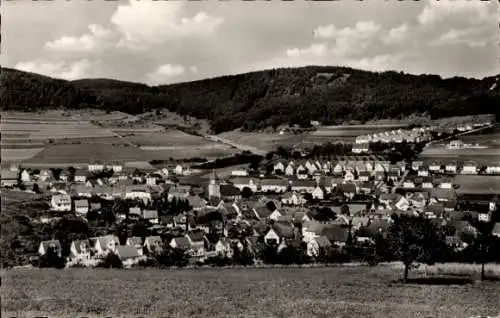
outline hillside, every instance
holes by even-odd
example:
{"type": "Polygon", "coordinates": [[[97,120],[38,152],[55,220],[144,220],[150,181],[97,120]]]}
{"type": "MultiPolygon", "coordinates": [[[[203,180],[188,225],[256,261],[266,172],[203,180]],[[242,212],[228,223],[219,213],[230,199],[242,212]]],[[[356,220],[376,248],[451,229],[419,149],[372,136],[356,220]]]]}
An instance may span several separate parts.
{"type": "Polygon", "coordinates": [[[2,68],[0,93],[2,94],[1,110],[38,110],[51,107],[78,108],[88,107],[122,111],[135,114],[161,108],[177,113],[211,121],[212,129],[217,133],[242,127],[248,131],[281,124],[306,123],[310,120],[318,120],[326,124],[337,124],[347,120],[367,120],[380,118],[402,118],[414,113],[428,113],[432,118],[499,112],[500,98],[500,85],[496,85],[498,77],[488,77],[481,80],[458,77],[443,79],[436,75],[412,75],[390,71],[381,73],[364,71],[343,67],[326,67],[313,66],[307,67],[269,70],[183,83],[151,87],[143,84],[103,79],[88,79],[73,81],[66,81],[6,68],[2,68]]]}

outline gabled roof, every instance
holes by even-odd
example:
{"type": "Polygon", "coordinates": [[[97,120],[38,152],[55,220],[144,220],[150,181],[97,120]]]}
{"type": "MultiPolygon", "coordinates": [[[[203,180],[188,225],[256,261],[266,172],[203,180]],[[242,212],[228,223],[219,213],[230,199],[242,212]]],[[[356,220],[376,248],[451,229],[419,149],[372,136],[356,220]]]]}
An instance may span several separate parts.
{"type": "Polygon", "coordinates": [[[318,185],[317,184],[315,180],[311,180],[307,179],[303,180],[299,179],[300,180],[293,180],[292,183],[292,187],[310,187],[314,188],[318,185]]]}
{"type": "Polygon", "coordinates": [[[89,206],[88,201],[86,200],[77,200],[73,203],[75,203],[75,208],[88,208],[89,206]]]}
{"type": "Polygon", "coordinates": [[[172,239],[175,241],[175,242],[178,249],[186,250],[190,248],[191,246],[189,240],[185,237],[176,237],[172,239]]]}
{"type": "Polygon", "coordinates": [[[157,219],[158,217],[158,211],[156,210],[143,210],[142,217],[145,219],[157,219]]]}
{"type": "Polygon", "coordinates": [[[347,228],[343,227],[342,225],[334,224],[328,224],[328,225],[324,227],[321,231],[320,236],[325,236],[332,242],[341,242],[343,243],[347,241],[349,232],[347,228]]]}
{"type": "Polygon", "coordinates": [[[1,179],[4,180],[17,180],[19,175],[18,171],[12,171],[8,169],[6,169],[1,171],[1,179]]]}
{"type": "Polygon", "coordinates": [[[134,246],[141,245],[143,244],[142,241],[141,237],[137,237],[131,237],[127,238],[127,245],[134,246]]]}
{"type": "Polygon", "coordinates": [[[220,193],[222,197],[228,197],[237,196],[241,194],[240,190],[236,187],[234,185],[228,184],[223,184],[221,185],[220,186],[220,193]]]}
{"type": "MultiPolygon", "coordinates": [[[[74,240],[72,243],[75,249],[78,254],[82,253],[83,248],[85,247],[87,250],[91,248],[91,246],[89,240],[85,239],[86,240],[74,240]]],[[[76,256],[75,254],[74,256],[76,256]]]]}
{"type": "Polygon", "coordinates": [[[324,248],[330,247],[332,245],[328,237],[326,236],[321,236],[313,238],[317,243],[319,247],[324,248]]]}
{"type": "Polygon", "coordinates": [[[342,183],[337,186],[345,193],[356,193],[356,188],[355,184],[351,183],[342,183]]]}
{"type": "Polygon", "coordinates": [[[293,227],[278,223],[276,223],[271,226],[271,227],[273,230],[279,237],[284,238],[293,238],[294,236],[294,232],[293,227]]]}
{"type": "Polygon", "coordinates": [[[43,247],[46,252],[50,247],[54,247],[59,250],[61,249],[61,245],[59,240],[45,240],[47,241],[43,241],[40,243],[43,247]]]}
{"type": "Polygon", "coordinates": [[[205,237],[205,233],[203,231],[199,230],[196,230],[186,233],[186,236],[190,238],[192,242],[204,242],[205,237]]]}
{"type": "Polygon", "coordinates": [[[160,236],[147,236],[144,243],[146,244],[146,243],[150,245],[151,246],[157,245],[160,246],[164,243],[163,242],[160,236]]]}
{"type": "Polygon", "coordinates": [[[262,218],[266,218],[270,216],[271,215],[273,211],[269,210],[268,208],[264,206],[265,207],[256,207],[253,209],[258,216],[258,217],[262,218]]]}
{"type": "Polygon", "coordinates": [[[132,258],[136,258],[140,256],[136,248],[132,246],[122,245],[120,245],[116,247],[116,252],[120,259],[123,260],[132,258]]]}

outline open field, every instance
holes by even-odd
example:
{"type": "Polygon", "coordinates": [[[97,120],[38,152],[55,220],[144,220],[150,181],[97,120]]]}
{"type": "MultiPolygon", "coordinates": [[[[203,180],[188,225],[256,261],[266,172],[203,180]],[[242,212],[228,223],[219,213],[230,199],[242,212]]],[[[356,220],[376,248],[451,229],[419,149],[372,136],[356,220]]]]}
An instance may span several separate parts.
{"type": "Polygon", "coordinates": [[[471,194],[478,194],[489,193],[500,194],[500,176],[489,176],[467,175],[458,175],[454,177],[453,182],[454,184],[458,184],[460,186],[457,190],[458,193],[471,194]]]}
{"type": "MultiPolygon", "coordinates": [[[[184,269],[160,270],[156,269],[138,270],[95,270],[81,269],[59,270],[27,270],[21,269],[5,271],[2,278],[2,316],[12,316],[43,315],[52,317],[89,316],[135,317],[139,316],[158,317],[398,317],[470,317],[474,315],[498,315],[500,311],[498,296],[500,286],[499,282],[463,282],[452,285],[401,284],[394,281],[400,278],[402,271],[388,266],[368,267],[343,267],[311,268],[184,269]]],[[[412,278],[423,274],[411,273],[412,278]]]]}
{"type": "Polygon", "coordinates": [[[1,152],[0,150],[1,161],[5,163],[6,162],[18,162],[30,159],[32,158],[39,153],[44,150],[44,148],[40,148],[18,149],[6,149],[2,147],[1,152]]]}
{"type": "Polygon", "coordinates": [[[129,141],[139,146],[199,146],[204,145],[211,144],[207,139],[199,136],[193,135],[188,134],[178,130],[169,130],[169,131],[158,133],[138,133],[132,136],[125,136],[129,141]]]}

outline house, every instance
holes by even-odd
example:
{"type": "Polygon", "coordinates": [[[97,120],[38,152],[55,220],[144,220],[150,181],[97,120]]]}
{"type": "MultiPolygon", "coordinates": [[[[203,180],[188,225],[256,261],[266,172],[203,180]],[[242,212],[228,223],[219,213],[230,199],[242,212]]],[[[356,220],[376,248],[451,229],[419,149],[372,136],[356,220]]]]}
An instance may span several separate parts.
{"type": "MultiPolygon", "coordinates": [[[[279,161],[280,162],[275,163],[273,167],[273,173],[276,174],[281,174],[285,173],[285,164],[284,166],[283,162],[279,161]]],[[[292,173],[293,175],[293,172],[292,173]]]]}
{"type": "Polygon", "coordinates": [[[52,210],[57,211],[71,211],[71,198],[69,195],[60,193],[52,195],[51,202],[51,206],[52,210]]]}
{"type": "Polygon", "coordinates": [[[367,153],[369,150],[369,144],[367,143],[355,143],[352,147],[352,152],[355,153],[359,154],[360,153],[367,153]]]}
{"type": "Polygon", "coordinates": [[[485,172],[487,173],[485,174],[500,174],[500,162],[494,162],[496,163],[491,163],[487,164],[485,172]]]}
{"type": "Polygon", "coordinates": [[[196,195],[197,196],[191,196],[191,195],[186,198],[186,199],[193,210],[198,211],[202,210],[203,208],[207,206],[207,201],[201,197],[196,195]]]}
{"type": "Polygon", "coordinates": [[[379,197],[379,202],[382,204],[386,205],[386,206],[396,202],[399,201],[400,195],[395,193],[381,193],[379,197]]]}
{"type": "Polygon", "coordinates": [[[428,167],[424,164],[419,167],[417,175],[422,177],[426,177],[429,176],[429,171],[428,167]]]}
{"type": "Polygon", "coordinates": [[[361,171],[358,176],[358,180],[362,182],[366,182],[369,181],[370,177],[370,173],[367,171],[361,171]]]}
{"type": "Polygon", "coordinates": [[[112,170],[115,173],[121,173],[123,170],[123,165],[116,161],[114,161],[109,165],[108,164],[107,168],[112,170]]]}
{"type": "Polygon", "coordinates": [[[442,189],[451,189],[453,188],[452,179],[448,177],[442,177],[444,178],[436,179],[437,184],[438,182],[438,187],[442,189]]]}
{"type": "Polygon", "coordinates": [[[88,200],[82,199],[80,200],[75,200],[74,204],[75,206],[75,211],[76,213],[81,215],[85,215],[88,213],[89,209],[89,205],[88,200]]]}
{"type": "Polygon", "coordinates": [[[41,256],[45,255],[48,251],[52,249],[59,257],[61,257],[62,249],[61,245],[59,241],[60,240],[48,240],[46,241],[42,241],[39,246],[38,253],[41,256]]]}
{"type": "Polygon", "coordinates": [[[178,199],[176,200],[183,199],[187,199],[191,194],[191,188],[190,186],[180,185],[176,185],[169,188],[167,197],[170,202],[174,198],[178,199]]]}
{"type": "Polygon", "coordinates": [[[422,179],[422,188],[427,189],[432,189],[434,187],[433,182],[433,181],[432,177],[425,177],[423,178],[422,179]]]}
{"type": "Polygon", "coordinates": [[[294,162],[292,162],[288,164],[285,169],[285,175],[288,176],[293,176],[295,173],[295,167],[293,163],[294,162]]]}
{"type": "Polygon", "coordinates": [[[171,248],[185,250],[189,250],[191,247],[189,240],[185,237],[175,237],[174,239],[173,237],[169,244],[171,248]]]}
{"type": "Polygon", "coordinates": [[[76,240],[71,243],[70,250],[70,258],[73,260],[89,260],[91,257],[91,248],[90,241],[86,239],[84,240],[76,240]]]}
{"type": "Polygon", "coordinates": [[[347,182],[356,180],[355,179],[355,175],[353,171],[351,170],[347,170],[344,176],[344,180],[347,182]]]}
{"type": "Polygon", "coordinates": [[[287,191],[288,186],[288,182],[287,180],[279,179],[262,179],[260,185],[262,193],[263,192],[270,192],[283,193],[287,191]]]}
{"type": "Polygon", "coordinates": [[[142,218],[148,221],[153,224],[157,224],[159,223],[158,212],[157,210],[152,210],[144,209],[142,213],[142,218]]]}
{"type": "Polygon", "coordinates": [[[294,231],[293,227],[277,223],[274,223],[270,228],[264,236],[264,242],[268,245],[275,245],[275,246],[279,245],[287,240],[295,238],[294,237],[294,231]]]}
{"type": "Polygon", "coordinates": [[[41,181],[45,182],[51,180],[53,177],[52,171],[47,169],[42,169],[39,174],[38,179],[41,181]]]}
{"type": "Polygon", "coordinates": [[[435,188],[431,190],[430,194],[431,200],[436,200],[434,201],[440,202],[451,201],[456,200],[456,193],[451,189],[435,188]]]}
{"type": "Polygon", "coordinates": [[[258,189],[257,182],[254,178],[240,177],[242,178],[235,178],[231,180],[233,186],[237,188],[241,191],[246,187],[248,187],[251,191],[255,193],[258,189]]]}
{"type": "Polygon", "coordinates": [[[274,211],[271,211],[268,207],[264,205],[265,206],[255,206],[252,210],[257,219],[268,219],[274,211]]]}
{"type": "Polygon", "coordinates": [[[95,250],[98,255],[106,255],[109,251],[114,252],[116,251],[116,247],[120,245],[119,238],[114,235],[105,235],[107,236],[103,236],[90,239],[91,245],[93,242],[93,246],[95,250]]]}
{"type": "Polygon", "coordinates": [[[283,204],[290,205],[302,205],[306,203],[307,202],[301,194],[294,192],[287,192],[282,196],[281,201],[283,204]]]}
{"type": "Polygon", "coordinates": [[[87,172],[83,170],[76,170],[75,173],[74,177],[74,181],[80,183],[85,183],[87,180],[87,172]]]}
{"type": "Polygon", "coordinates": [[[230,200],[237,200],[241,198],[241,192],[238,188],[231,184],[221,184],[220,187],[220,193],[222,198],[230,200]]]}
{"type": "Polygon", "coordinates": [[[215,248],[216,254],[220,256],[221,257],[232,258],[234,253],[233,247],[230,239],[224,237],[219,239],[217,243],[215,244],[215,248]]]}
{"type": "Polygon", "coordinates": [[[349,229],[348,229],[342,225],[336,224],[329,224],[323,228],[319,234],[320,236],[324,236],[334,245],[341,247],[345,246],[349,236],[349,229]]]}
{"type": "Polygon", "coordinates": [[[430,172],[435,173],[440,173],[442,171],[441,166],[442,165],[438,162],[435,161],[433,162],[429,165],[429,168],[428,168],[430,172]]]}
{"type": "Polygon", "coordinates": [[[416,192],[418,193],[414,193],[410,196],[408,201],[410,202],[412,206],[416,208],[421,210],[426,206],[428,197],[428,193],[426,192],[416,192]]]}
{"type": "Polygon", "coordinates": [[[183,165],[179,164],[174,168],[174,171],[173,172],[178,175],[183,175],[183,173],[185,169],[185,167],[183,165]]]}
{"type": "Polygon", "coordinates": [[[144,243],[144,247],[148,253],[157,253],[163,250],[163,242],[160,236],[149,236],[145,238],[144,243]]]}
{"type": "Polygon", "coordinates": [[[471,161],[468,161],[463,164],[461,172],[463,174],[477,174],[478,170],[478,167],[476,163],[471,161]]]}
{"type": "Polygon", "coordinates": [[[323,200],[325,196],[326,192],[326,190],[322,187],[318,185],[313,191],[312,194],[312,196],[314,199],[323,200]]]}
{"type": "Polygon", "coordinates": [[[126,241],[125,245],[130,246],[135,248],[140,256],[144,255],[143,254],[143,245],[142,238],[140,237],[134,236],[136,237],[128,237],[126,241]]]}
{"type": "Polygon", "coordinates": [[[151,174],[146,176],[146,184],[151,186],[156,185],[159,179],[157,175],[153,174],[151,174]]]}
{"type": "Polygon", "coordinates": [[[491,234],[497,237],[500,237],[500,222],[496,222],[494,226],[493,227],[491,234]]]}
{"type": "Polygon", "coordinates": [[[195,230],[193,231],[189,231],[189,232],[185,234],[185,236],[188,240],[189,241],[192,252],[192,256],[198,256],[196,257],[204,256],[206,251],[205,250],[205,243],[206,241],[205,232],[204,232],[200,230],[195,230]]]}
{"type": "Polygon", "coordinates": [[[338,187],[340,190],[346,197],[351,199],[356,195],[357,191],[356,185],[352,183],[341,183],[343,184],[339,184],[338,187]]]}
{"type": "Polygon", "coordinates": [[[1,186],[4,187],[12,187],[18,184],[19,173],[16,171],[14,171],[6,169],[2,169],[1,174],[1,186]]]}
{"type": "Polygon", "coordinates": [[[336,175],[341,175],[343,173],[344,169],[345,162],[337,162],[333,168],[333,173],[336,175]]]}
{"type": "MultiPolygon", "coordinates": [[[[248,170],[244,169],[234,169],[236,170],[232,170],[231,173],[232,176],[238,176],[242,177],[247,176],[249,175],[248,170]]],[[[283,171],[282,169],[281,171],[283,171]]]]}
{"type": "Polygon", "coordinates": [[[152,197],[149,188],[145,185],[134,185],[127,187],[125,194],[125,199],[141,199],[147,201],[151,201],[152,197]]]}
{"type": "Polygon", "coordinates": [[[90,211],[97,211],[101,210],[101,204],[99,203],[90,203],[90,211]]]}
{"type": "Polygon", "coordinates": [[[142,212],[140,207],[130,207],[129,210],[129,216],[134,216],[138,217],[142,216],[142,212]]]}
{"type": "Polygon", "coordinates": [[[410,189],[415,188],[416,186],[413,180],[411,179],[407,179],[405,180],[404,180],[403,184],[403,188],[410,189]]]}
{"type": "Polygon", "coordinates": [[[105,166],[102,162],[98,161],[94,161],[88,165],[88,171],[93,172],[103,171],[105,166]]]}
{"type": "Polygon", "coordinates": [[[413,161],[411,165],[412,170],[417,171],[419,170],[420,166],[421,166],[425,163],[422,161],[413,161]]]}
{"type": "Polygon", "coordinates": [[[23,169],[20,175],[20,180],[23,182],[31,182],[31,176],[30,172],[26,169],[23,169]]]}
{"type": "Polygon", "coordinates": [[[324,236],[318,236],[320,237],[315,237],[310,240],[307,244],[307,254],[311,257],[316,257],[321,254],[319,252],[324,251],[332,246],[332,245],[328,237],[324,236]]]}
{"type": "Polygon", "coordinates": [[[402,195],[397,202],[395,204],[396,208],[400,210],[405,211],[409,209],[410,205],[409,201],[404,197],[402,195]]]}
{"type": "Polygon", "coordinates": [[[124,265],[128,265],[131,263],[135,263],[140,257],[141,256],[136,248],[132,246],[124,245],[119,245],[118,247],[117,245],[115,252],[116,254],[124,264],[124,265]]]}
{"type": "Polygon", "coordinates": [[[294,180],[292,183],[291,190],[294,191],[302,193],[312,193],[316,187],[317,185],[316,181],[312,180],[294,180]]]}
{"type": "Polygon", "coordinates": [[[445,172],[450,173],[457,173],[457,163],[455,162],[449,162],[445,164],[445,172]]]}
{"type": "Polygon", "coordinates": [[[371,194],[374,187],[374,186],[373,182],[367,181],[368,182],[364,182],[359,185],[359,189],[361,193],[367,194],[371,194]]]}

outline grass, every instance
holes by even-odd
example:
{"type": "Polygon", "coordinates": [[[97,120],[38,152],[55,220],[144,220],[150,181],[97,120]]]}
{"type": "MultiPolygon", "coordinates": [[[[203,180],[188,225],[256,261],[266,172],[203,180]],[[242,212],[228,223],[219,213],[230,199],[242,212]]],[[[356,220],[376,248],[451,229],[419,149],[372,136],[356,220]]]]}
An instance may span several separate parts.
{"type": "Polygon", "coordinates": [[[90,270],[82,269],[60,270],[12,270],[4,272],[2,288],[2,316],[46,315],[51,317],[88,316],[136,317],[143,316],[184,317],[430,317],[469,317],[475,315],[497,315],[500,309],[497,302],[500,284],[492,282],[484,282],[449,286],[393,283],[401,274],[401,269],[388,266],[372,267],[289,268],[218,269],[142,270],[90,270]]]}
{"type": "Polygon", "coordinates": [[[453,182],[454,184],[458,184],[460,186],[457,191],[459,193],[477,194],[493,192],[494,193],[500,193],[500,176],[489,176],[467,175],[458,175],[454,177],[453,182]]]}

